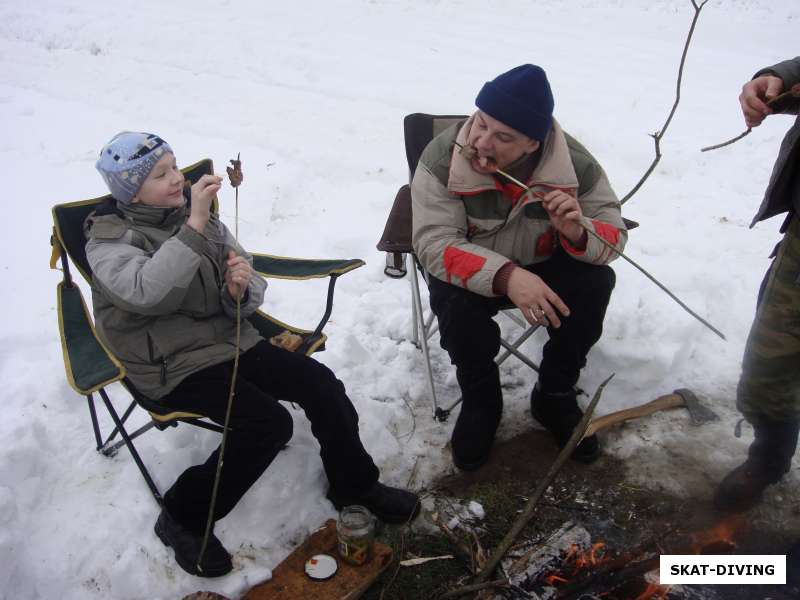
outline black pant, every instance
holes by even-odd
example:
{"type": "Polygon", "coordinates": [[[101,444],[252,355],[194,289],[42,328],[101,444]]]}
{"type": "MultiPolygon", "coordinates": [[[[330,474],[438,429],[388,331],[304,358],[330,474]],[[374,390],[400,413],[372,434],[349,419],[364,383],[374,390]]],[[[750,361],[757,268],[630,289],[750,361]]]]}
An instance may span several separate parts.
{"type": "MultiPolygon", "coordinates": [[[[378,480],[379,471],[359,439],[357,413],[346,394],[344,386],[327,367],[305,355],[292,353],[263,341],[241,355],[222,472],[214,514],[215,521],[225,516],[266,469],[292,435],[292,417],[277,399],[293,402],[303,408],[321,448],[320,453],[330,486],[345,493],[359,494],[378,480]]],[[[201,370],[189,376],[160,401],[171,409],[201,414],[220,424],[224,422],[233,365],[233,360],[201,370]]],[[[190,467],[180,475],[164,497],[166,509],[190,530],[201,531],[206,523],[219,452],[218,447],[203,464],[190,467]]]]}
{"type": "MultiPolygon", "coordinates": [[[[581,262],[569,256],[563,251],[559,251],[547,261],[524,267],[529,271],[539,276],[564,302],[570,310],[570,317],[560,316],[561,324],[559,328],[548,327],[549,341],[544,345],[539,377],[540,387],[547,393],[570,391],[577,382],[589,351],[601,336],[604,317],[615,282],[615,273],[609,266],[599,266],[581,262]]],[[[470,402],[468,390],[473,382],[483,395],[487,392],[486,385],[477,382],[499,381],[494,360],[500,348],[500,328],[492,318],[502,308],[511,304],[507,297],[489,298],[431,277],[429,287],[431,308],[438,318],[441,345],[448,353],[457,370],[457,377],[466,403],[470,402]]]]}

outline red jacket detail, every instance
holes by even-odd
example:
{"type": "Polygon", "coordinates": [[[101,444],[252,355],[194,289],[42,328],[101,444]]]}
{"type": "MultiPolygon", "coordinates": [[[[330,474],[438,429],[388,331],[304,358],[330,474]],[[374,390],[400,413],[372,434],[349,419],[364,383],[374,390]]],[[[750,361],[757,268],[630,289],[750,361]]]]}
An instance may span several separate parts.
{"type": "Polygon", "coordinates": [[[460,278],[462,286],[466,289],[468,280],[483,268],[487,258],[450,246],[445,248],[443,259],[444,267],[448,278],[448,282],[452,283],[452,276],[460,278]]]}

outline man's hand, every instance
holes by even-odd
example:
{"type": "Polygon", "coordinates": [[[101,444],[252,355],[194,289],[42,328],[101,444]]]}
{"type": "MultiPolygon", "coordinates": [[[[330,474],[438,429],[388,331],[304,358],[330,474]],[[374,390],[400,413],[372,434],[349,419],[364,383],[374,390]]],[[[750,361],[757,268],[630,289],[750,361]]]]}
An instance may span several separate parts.
{"type": "Polygon", "coordinates": [[[187,224],[200,233],[202,234],[210,217],[210,212],[211,206],[216,194],[220,190],[222,179],[220,176],[205,174],[191,187],[191,211],[187,224]]]}
{"type": "Polygon", "coordinates": [[[233,299],[239,299],[247,288],[253,273],[250,263],[243,256],[237,256],[233,250],[229,250],[227,264],[228,268],[225,274],[225,280],[228,292],[233,299]]]}
{"type": "Polygon", "coordinates": [[[575,197],[560,190],[554,190],[545,195],[542,201],[542,206],[548,214],[552,224],[560,233],[569,239],[573,246],[580,248],[585,248],[587,235],[580,223],[582,211],[578,202],[575,197]]]}
{"type": "Polygon", "coordinates": [[[767,106],[766,102],[779,95],[783,90],[783,81],[779,77],[772,75],[763,75],[750,81],[743,86],[739,99],[746,125],[750,128],[759,126],[766,116],[772,113],[772,110],[767,106]]]}
{"type": "Polygon", "coordinates": [[[569,309],[558,296],[544,282],[540,277],[522,268],[515,268],[508,279],[507,296],[521,311],[528,322],[533,325],[551,326],[558,328],[561,324],[559,313],[564,316],[569,316],[569,309]]]}

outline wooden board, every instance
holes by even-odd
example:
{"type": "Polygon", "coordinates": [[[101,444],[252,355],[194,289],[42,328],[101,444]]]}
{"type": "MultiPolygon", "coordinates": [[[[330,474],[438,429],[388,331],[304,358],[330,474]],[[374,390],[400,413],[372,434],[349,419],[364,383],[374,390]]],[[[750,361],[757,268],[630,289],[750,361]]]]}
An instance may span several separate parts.
{"type": "Polygon", "coordinates": [[[374,542],[372,558],[363,566],[352,566],[344,562],[338,555],[338,543],[335,520],[329,519],[321,529],[315,532],[274,569],[272,579],[254,587],[245,595],[243,600],[292,600],[305,599],[326,600],[355,600],[361,596],[392,561],[393,555],[391,548],[379,542],[374,542]],[[321,553],[336,557],[339,569],[331,579],[324,581],[314,581],[304,573],[305,562],[312,556],[321,553]]]}

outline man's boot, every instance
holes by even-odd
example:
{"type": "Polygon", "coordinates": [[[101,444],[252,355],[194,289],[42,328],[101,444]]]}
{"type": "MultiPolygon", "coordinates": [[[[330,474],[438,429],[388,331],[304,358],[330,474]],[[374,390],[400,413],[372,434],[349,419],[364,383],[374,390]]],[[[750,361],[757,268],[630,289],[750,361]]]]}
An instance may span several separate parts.
{"type": "MultiPolygon", "coordinates": [[[[531,393],[531,412],[534,418],[553,435],[559,448],[566,446],[576,426],[584,414],[578,405],[575,390],[555,393],[543,392],[537,383],[531,393]]],[[[588,463],[592,462],[600,456],[600,449],[598,437],[594,434],[583,439],[577,446],[571,455],[573,459],[588,463]]]]}
{"type": "Polygon", "coordinates": [[[457,376],[462,393],[462,403],[460,412],[452,433],[451,444],[453,460],[456,467],[464,471],[475,471],[487,462],[502,413],[502,396],[497,365],[493,363],[491,371],[473,381],[459,370],[457,376]]]}
{"type": "Polygon", "coordinates": [[[790,469],[792,457],[797,446],[800,422],[787,422],[781,423],[765,421],[754,425],[755,438],[749,449],[747,460],[726,475],[718,487],[714,497],[714,504],[719,510],[740,512],[749,509],[759,502],[764,491],[768,486],[778,482],[790,469]]]}

